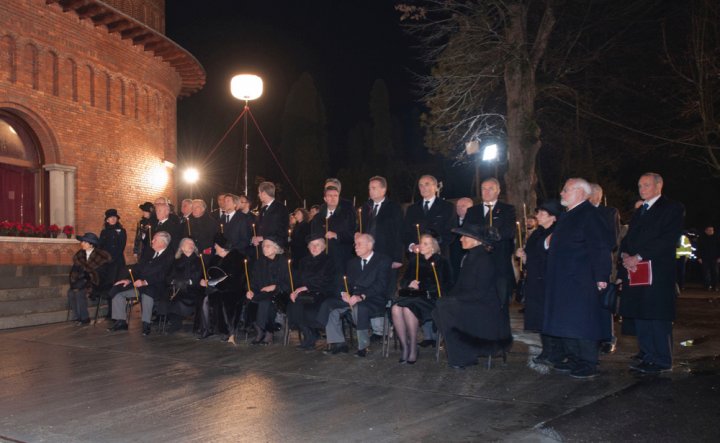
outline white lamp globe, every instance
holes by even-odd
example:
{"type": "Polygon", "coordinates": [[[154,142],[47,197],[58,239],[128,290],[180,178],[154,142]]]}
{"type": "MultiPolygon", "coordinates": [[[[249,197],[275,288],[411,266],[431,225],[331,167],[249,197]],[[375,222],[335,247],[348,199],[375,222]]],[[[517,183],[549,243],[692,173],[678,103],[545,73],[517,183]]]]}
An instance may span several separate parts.
{"type": "Polygon", "coordinates": [[[262,95],[263,89],[263,82],[261,78],[255,75],[249,74],[235,75],[231,80],[231,92],[234,97],[238,99],[247,101],[257,99],[262,95]]]}

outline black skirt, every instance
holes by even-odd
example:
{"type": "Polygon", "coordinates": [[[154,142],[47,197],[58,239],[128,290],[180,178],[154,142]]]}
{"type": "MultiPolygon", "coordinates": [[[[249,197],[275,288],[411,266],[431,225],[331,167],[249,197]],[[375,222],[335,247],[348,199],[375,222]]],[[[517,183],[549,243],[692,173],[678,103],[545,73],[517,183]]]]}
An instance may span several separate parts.
{"type": "Polygon", "coordinates": [[[432,320],[432,311],[434,310],[436,301],[434,294],[425,292],[426,296],[404,297],[400,297],[395,301],[394,305],[409,309],[418,319],[421,324],[432,320]]]}

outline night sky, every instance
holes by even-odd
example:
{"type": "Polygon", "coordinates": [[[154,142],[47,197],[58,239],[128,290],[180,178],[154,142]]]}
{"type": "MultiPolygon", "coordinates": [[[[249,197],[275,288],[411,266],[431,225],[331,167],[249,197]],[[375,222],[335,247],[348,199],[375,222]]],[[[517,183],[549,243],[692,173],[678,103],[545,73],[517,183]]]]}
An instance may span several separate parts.
{"type": "MultiPolygon", "coordinates": [[[[275,152],[279,152],[281,118],[289,89],[304,71],[310,73],[327,109],[331,175],[344,165],[348,133],[358,122],[369,120],[369,90],[376,79],[385,80],[389,91],[391,111],[404,128],[404,158],[410,163],[435,162],[441,179],[446,181],[445,198],[470,195],[472,168],[450,168],[452,161],[435,159],[425,154],[417,115],[424,109],[416,94],[415,74],[429,72],[418,60],[417,44],[403,31],[393,1],[377,0],[351,1],[324,0],[255,2],[231,0],[200,2],[193,0],[173,0],[166,3],[166,35],[192,53],[207,70],[207,83],[201,91],[178,102],[178,133],[179,169],[194,164],[202,170],[201,182],[194,188],[194,196],[208,199],[219,191],[242,192],[241,159],[242,128],[238,126],[210,158],[205,157],[240,113],[244,104],[230,95],[230,79],[238,73],[253,73],[263,77],[265,89],[263,96],[249,105],[275,152]]],[[[667,67],[662,61],[660,23],[664,23],[676,34],[682,31],[682,5],[675,2],[649,1],[644,16],[631,18],[639,25],[619,24],[628,40],[594,69],[588,81],[596,82],[599,88],[597,109],[616,121],[658,134],[674,124],[671,115],[667,67]],[[619,84],[605,83],[603,76],[629,81],[619,84]]],[[[684,202],[688,210],[688,226],[720,221],[718,205],[707,205],[705,194],[720,192],[720,181],[695,162],[686,160],[681,150],[601,121],[588,119],[583,122],[587,136],[595,142],[597,168],[593,180],[613,182],[609,200],[622,211],[630,211],[638,176],[649,169],[662,173],[666,180],[665,194],[684,202]],[[657,144],[660,154],[647,151],[657,144]]],[[[562,138],[546,131],[538,164],[553,177],[545,183],[548,195],[560,188],[565,177],[555,170],[562,160],[562,138]]],[[[254,128],[249,131],[251,191],[254,173],[276,182],[283,179],[254,128]]],[[[187,196],[189,189],[179,180],[179,198],[187,196]]],[[[321,192],[314,196],[307,196],[309,201],[320,201],[321,192]]],[[[291,198],[289,191],[279,198],[291,198]]]]}

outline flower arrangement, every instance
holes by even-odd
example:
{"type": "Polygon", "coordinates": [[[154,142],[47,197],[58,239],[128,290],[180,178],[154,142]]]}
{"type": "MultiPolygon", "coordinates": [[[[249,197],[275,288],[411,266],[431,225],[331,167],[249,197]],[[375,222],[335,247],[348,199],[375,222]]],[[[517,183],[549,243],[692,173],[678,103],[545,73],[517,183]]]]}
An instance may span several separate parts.
{"type": "Polygon", "coordinates": [[[55,224],[48,226],[42,224],[36,225],[29,222],[22,223],[5,220],[0,222],[0,236],[43,237],[51,237],[55,238],[61,232],[65,234],[69,239],[74,233],[74,228],[68,225],[62,228],[55,224]]]}

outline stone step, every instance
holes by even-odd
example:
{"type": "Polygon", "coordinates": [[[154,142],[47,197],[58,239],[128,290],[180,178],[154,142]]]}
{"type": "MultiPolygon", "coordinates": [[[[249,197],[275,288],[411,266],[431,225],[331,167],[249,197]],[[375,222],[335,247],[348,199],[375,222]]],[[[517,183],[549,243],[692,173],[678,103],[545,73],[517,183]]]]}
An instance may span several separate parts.
{"type": "Polygon", "coordinates": [[[52,298],[28,299],[0,302],[0,317],[4,317],[11,316],[59,311],[63,310],[67,308],[67,299],[63,297],[54,297],[52,298]]]}
{"type": "Polygon", "coordinates": [[[68,275],[71,267],[66,265],[0,265],[0,278],[11,277],[35,276],[56,275],[68,275]]]}
{"type": "Polygon", "coordinates": [[[65,299],[69,285],[68,284],[60,286],[55,286],[28,288],[0,289],[0,315],[2,315],[4,311],[3,307],[4,303],[20,301],[36,301],[46,299],[65,299]]]}
{"type": "Polygon", "coordinates": [[[57,275],[52,275],[12,276],[4,277],[0,278],[0,289],[38,288],[39,287],[60,286],[68,284],[69,278],[68,274],[61,274],[57,275]]]}
{"type": "MultiPolygon", "coordinates": [[[[53,323],[65,322],[67,318],[67,309],[45,312],[26,314],[8,316],[0,317],[0,330],[53,323]]],[[[101,318],[107,313],[107,307],[104,303],[100,308],[99,318],[101,318]]],[[[95,306],[93,303],[89,308],[89,316],[92,321],[95,315],[95,306]]]]}

